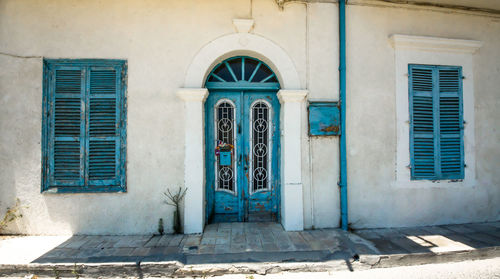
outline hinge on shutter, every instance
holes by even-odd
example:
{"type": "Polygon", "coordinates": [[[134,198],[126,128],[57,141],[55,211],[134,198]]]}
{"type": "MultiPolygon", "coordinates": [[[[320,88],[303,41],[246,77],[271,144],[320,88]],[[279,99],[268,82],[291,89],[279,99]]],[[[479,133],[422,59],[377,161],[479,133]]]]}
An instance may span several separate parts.
{"type": "Polygon", "coordinates": [[[464,168],[467,167],[467,164],[464,163],[464,168]]]}
{"type": "Polygon", "coordinates": [[[467,78],[464,76],[461,77],[463,80],[467,78]]]}
{"type": "Polygon", "coordinates": [[[412,168],[411,164],[410,164],[406,166],[409,170],[410,169],[412,168]]]}

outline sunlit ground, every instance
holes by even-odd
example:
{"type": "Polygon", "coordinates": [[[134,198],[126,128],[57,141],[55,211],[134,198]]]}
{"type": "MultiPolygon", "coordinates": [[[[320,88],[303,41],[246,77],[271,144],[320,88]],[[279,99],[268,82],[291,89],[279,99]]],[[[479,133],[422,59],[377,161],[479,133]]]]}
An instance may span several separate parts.
{"type": "Polygon", "coordinates": [[[431,251],[435,253],[440,252],[458,251],[465,250],[475,250],[475,248],[469,246],[463,243],[456,241],[450,239],[442,235],[421,235],[419,236],[407,236],[407,238],[421,246],[428,248],[431,251]]]}
{"type": "Polygon", "coordinates": [[[68,240],[72,236],[68,235],[66,236],[0,236],[0,264],[24,264],[29,263],[62,244],[64,242],[68,240]]]}

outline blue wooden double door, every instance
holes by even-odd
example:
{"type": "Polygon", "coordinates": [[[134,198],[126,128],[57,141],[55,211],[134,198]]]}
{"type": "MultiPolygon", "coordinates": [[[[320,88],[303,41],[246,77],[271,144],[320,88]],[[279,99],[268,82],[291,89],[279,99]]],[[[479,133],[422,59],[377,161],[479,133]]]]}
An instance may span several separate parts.
{"type": "Polygon", "coordinates": [[[249,88],[245,90],[231,89],[211,90],[205,105],[206,149],[206,188],[206,217],[208,222],[237,222],[272,221],[279,221],[279,164],[280,158],[279,115],[280,105],[276,95],[276,90],[256,89],[249,88]]]}

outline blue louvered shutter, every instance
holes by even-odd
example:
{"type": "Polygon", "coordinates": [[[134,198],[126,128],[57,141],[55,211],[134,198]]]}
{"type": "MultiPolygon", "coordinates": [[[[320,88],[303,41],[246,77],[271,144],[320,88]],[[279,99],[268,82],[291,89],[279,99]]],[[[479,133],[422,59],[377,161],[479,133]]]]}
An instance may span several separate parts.
{"type": "Polygon", "coordinates": [[[434,100],[434,86],[433,79],[434,73],[432,67],[411,65],[409,70],[410,72],[409,92],[410,110],[410,155],[412,164],[411,169],[412,179],[433,179],[436,177],[435,164],[435,145],[434,100]]]}
{"type": "Polygon", "coordinates": [[[120,185],[120,136],[121,126],[120,122],[121,96],[121,67],[89,67],[87,104],[88,108],[87,115],[88,119],[87,142],[88,158],[86,164],[87,173],[86,174],[89,187],[104,186],[113,186],[120,185]]]}
{"type": "Polygon", "coordinates": [[[409,65],[409,97],[410,119],[410,147],[411,175],[412,179],[427,179],[431,180],[444,179],[460,179],[464,178],[463,133],[462,90],[461,67],[418,65],[409,65]]]}
{"type": "Polygon", "coordinates": [[[464,176],[463,124],[462,95],[462,75],[460,67],[438,67],[439,87],[439,121],[440,173],[440,179],[462,179],[464,176]]]}
{"type": "Polygon", "coordinates": [[[84,105],[85,101],[84,82],[84,69],[81,67],[73,67],[57,66],[50,73],[50,94],[49,98],[51,106],[49,112],[49,147],[49,183],[48,187],[80,187],[84,185],[84,133],[85,129],[84,124],[84,105]]]}

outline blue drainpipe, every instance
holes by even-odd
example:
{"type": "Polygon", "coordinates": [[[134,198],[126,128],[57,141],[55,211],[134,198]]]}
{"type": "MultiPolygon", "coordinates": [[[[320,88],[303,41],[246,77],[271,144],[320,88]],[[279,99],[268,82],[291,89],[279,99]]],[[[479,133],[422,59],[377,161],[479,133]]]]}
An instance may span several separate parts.
{"type": "Polygon", "coordinates": [[[341,223],[341,227],[344,231],[348,229],[348,217],[347,194],[347,175],[346,142],[346,128],[345,130],[346,122],[346,25],[345,6],[347,0],[339,0],[339,49],[340,63],[339,67],[340,99],[340,117],[341,123],[340,127],[341,131],[340,136],[340,179],[339,183],[340,189],[341,223]]]}

